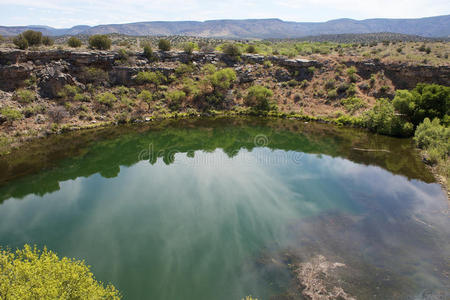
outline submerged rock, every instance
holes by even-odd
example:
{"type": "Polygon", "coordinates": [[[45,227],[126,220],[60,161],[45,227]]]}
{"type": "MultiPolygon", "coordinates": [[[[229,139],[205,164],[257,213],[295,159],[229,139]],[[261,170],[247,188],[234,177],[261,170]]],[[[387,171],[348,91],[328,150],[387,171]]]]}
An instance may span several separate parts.
{"type": "Polygon", "coordinates": [[[334,281],[336,281],[333,274],[335,269],[341,267],[345,267],[345,264],[334,262],[329,262],[323,255],[318,255],[306,262],[297,264],[295,268],[295,272],[299,287],[303,296],[312,300],[330,300],[334,299],[345,300],[353,300],[357,299],[348,294],[340,287],[333,284],[334,281]]]}

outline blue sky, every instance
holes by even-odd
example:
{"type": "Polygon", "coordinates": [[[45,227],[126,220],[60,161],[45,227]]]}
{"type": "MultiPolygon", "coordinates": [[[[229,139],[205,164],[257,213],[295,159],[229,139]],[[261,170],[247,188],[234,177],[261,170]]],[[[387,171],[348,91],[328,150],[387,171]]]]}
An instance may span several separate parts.
{"type": "Polygon", "coordinates": [[[269,18],[278,18],[291,21],[324,21],[339,18],[349,18],[360,19],[384,17],[389,18],[414,18],[450,14],[450,0],[381,0],[377,1],[369,0],[281,0],[277,1],[265,0],[219,0],[132,0],[128,1],[118,0],[80,0],[76,1],[60,0],[41,1],[37,0],[0,0],[0,25],[47,25],[60,28],[83,24],[91,25],[161,20],[201,20],[224,19],[269,18]]]}

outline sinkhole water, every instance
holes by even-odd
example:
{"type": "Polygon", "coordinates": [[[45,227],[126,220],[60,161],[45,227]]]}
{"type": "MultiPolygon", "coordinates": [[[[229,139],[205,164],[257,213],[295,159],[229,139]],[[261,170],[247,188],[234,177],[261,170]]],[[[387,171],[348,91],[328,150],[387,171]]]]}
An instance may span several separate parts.
{"type": "Polygon", "coordinates": [[[292,271],[296,264],[318,255],[344,263],[342,277],[344,289],[359,299],[420,299],[430,294],[446,297],[449,286],[450,227],[447,198],[419,158],[410,140],[385,137],[358,130],[292,120],[247,118],[209,119],[164,121],[146,125],[118,127],[64,134],[33,142],[0,159],[0,246],[13,248],[29,243],[47,247],[60,255],[87,260],[98,280],[114,284],[127,299],[240,299],[248,295],[264,299],[289,295],[301,298],[298,283],[292,271]]]}

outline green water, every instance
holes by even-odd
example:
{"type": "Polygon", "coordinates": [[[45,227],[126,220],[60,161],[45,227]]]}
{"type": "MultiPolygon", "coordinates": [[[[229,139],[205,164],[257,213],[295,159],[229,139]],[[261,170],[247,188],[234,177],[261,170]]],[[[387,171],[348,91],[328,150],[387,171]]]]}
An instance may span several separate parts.
{"type": "Polygon", "coordinates": [[[85,259],[99,280],[113,283],[127,299],[240,299],[249,294],[264,299],[284,294],[293,282],[286,255],[300,259],[320,254],[335,258],[361,270],[360,282],[349,289],[362,299],[385,297],[403,299],[424,295],[424,291],[438,294],[448,289],[450,224],[446,210],[448,206],[446,197],[418,157],[410,141],[372,135],[363,131],[290,120],[219,119],[215,120],[182,120],[67,134],[38,141],[14,152],[0,160],[0,246],[19,247],[26,243],[46,246],[63,256],[85,259]]]}

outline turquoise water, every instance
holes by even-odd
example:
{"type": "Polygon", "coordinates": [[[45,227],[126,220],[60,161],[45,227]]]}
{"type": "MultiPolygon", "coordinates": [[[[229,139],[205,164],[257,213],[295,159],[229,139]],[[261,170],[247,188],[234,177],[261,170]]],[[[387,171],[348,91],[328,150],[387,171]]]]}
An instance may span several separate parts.
{"type": "Polygon", "coordinates": [[[443,291],[447,289],[449,237],[448,203],[445,195],[421,162],[410,141],[377,136],[361,131],[287,120],[220,119],[165,122],[149,126],[122,127],[55,137],[19,150],[0,162],[4,167],[0,175],[0,242],[1,246],[20,247],[25,243],[46,246],[63,256],[85,259],[99,280],[113,283],[127,299],[240,299],[249,294],[264,300],[285,293],[294,282],[283,253],[292,252],[291,257],[303,258],[319,254],[336,257],[365,272],[353,291],[362,299],[378,294],[400,299],[421,295],[426,291],[443,291]],[[392,279],[380,281],[371,273],[375,269],[392,279]],[[19,168],[23,176],[15,176],[19,168]]]}

